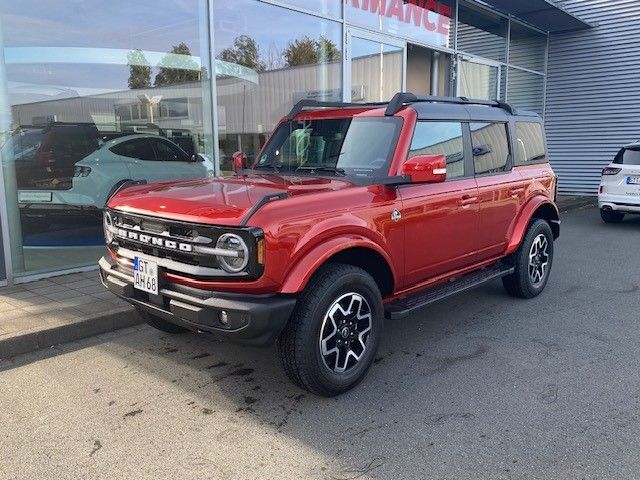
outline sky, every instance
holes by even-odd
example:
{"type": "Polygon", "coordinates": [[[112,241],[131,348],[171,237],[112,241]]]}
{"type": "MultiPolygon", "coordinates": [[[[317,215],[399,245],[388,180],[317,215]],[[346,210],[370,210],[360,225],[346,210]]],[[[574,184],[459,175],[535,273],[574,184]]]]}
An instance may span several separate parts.
{"type": "Polygon", "coordinates": [[[208,46],[201,39],[207,36],[205,3],[197,0],[142,0],[130,1],[64,0],[47,1],[37,0],[22,0],[13,2],[0,2],[0,28],[4,48],[19,47],[59,47],[61,51],[69,47],[91,48],[93,63],[64,63],[8,64],[6,68],[10,96],[28,99],[30,85],[35,99],[54,89],[77,93],[126,89],[129,72],[128,65],[106,65],[100,63],[100,49],[139,49],[158,52],[167,52],[176,44],[184,41],[191,49],[192,55],[208,54],[208,46]]]}

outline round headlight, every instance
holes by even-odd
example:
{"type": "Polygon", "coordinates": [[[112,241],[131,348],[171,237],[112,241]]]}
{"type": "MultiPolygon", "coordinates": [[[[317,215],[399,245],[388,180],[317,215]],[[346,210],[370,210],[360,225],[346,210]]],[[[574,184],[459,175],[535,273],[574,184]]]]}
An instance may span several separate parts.
{"type": "Polygon", "coordinates": [[[107,245],[111,244],[113,240],[113,231],[112,233],[113,222],[111,216],[109,212],[105,211],[103,215],[103,225],[105,238],[107,245]]]}
{"type": "Polygon", "coordinates": [[[216,248],[228,251],[232,254],[228,256],[224,255],[219,255],[217,256],[220,266],[226,271],[230,273],[238,273],[245,269],[249,260],[249,255],[248,248],[244,240],[238,235],[231,233],[227,233],[220,236],[216,244],[216,248]]]}

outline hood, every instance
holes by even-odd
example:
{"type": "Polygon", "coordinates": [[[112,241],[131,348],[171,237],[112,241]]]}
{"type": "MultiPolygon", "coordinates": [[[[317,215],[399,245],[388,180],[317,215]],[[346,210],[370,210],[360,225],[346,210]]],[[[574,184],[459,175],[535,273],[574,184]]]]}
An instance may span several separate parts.
{"type": "Polygon", "coordinates": [[[286,193],[291,197],[340,190],[354,185],[345,179],[299,176],[270,175],[250,175],[212,178],[156,183],[127,188],[117,194],[109,200],[108,207],[139,214],[164,217],[192,223],[206,223],[220,225],[238,225],[255,205],[265,196],[286,193]]]}

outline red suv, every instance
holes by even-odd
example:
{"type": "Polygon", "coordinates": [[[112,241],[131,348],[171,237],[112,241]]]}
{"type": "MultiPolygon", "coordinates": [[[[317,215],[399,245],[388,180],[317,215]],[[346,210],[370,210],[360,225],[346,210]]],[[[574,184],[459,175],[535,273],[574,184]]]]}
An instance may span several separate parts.
{"type": "Polygon", "coordinates": [[[386,104],[352,104],[300,101],[280,123],[249,169],[242,168],[244,154],[235,154],[236,176],[138,185],[120,190],[109,200],[104,219],[108,253],[100,262],[102,282],[109,290],[136,306],[150,325],[174,334],[188,330],[219,334],[244,343],[265,344],[276,339],[285,370],[294,383],[319,395],[336,395],[356,385],[369,369],[383,334],[383,320],[403,318],[433,302],[500,276],[508,294],[524,298],[536,297],[547,285],[553,258],[553,243],[559,234],[559,214],[554,202],[556,178],[547,160],[542,121],[536,114],[517,110],[501,102],[445,97],[423,97],[401,92],[386,104]]]}

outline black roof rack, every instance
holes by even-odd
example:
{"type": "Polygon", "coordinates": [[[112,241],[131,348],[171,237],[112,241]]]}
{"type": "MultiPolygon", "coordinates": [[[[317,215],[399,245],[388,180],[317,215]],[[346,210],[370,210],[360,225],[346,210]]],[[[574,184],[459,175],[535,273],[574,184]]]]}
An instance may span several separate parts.
{"type": "Polygon", "coordinates": [[[398,92],[389,102],[384,115],[390,116],[394,115],[401,109],[404,104],[421,102],[442,103],[448,103],[466,105],[482,105],[502,108],[512,115],[517,115],[517,110],[507,103],[496,100],[480,100],[470,99],[466,97],[429,96],[417,96],[412,93],[398,92]]]}
{"type": "Polygon", "coordinates": [[[353,103],[341,102],[329,102],[310,99],[302,99],[296,103],[287,116],[288,120],[291,120],[306,108],[350,108],[377,107],[386,106],[385,115],[392,116],[396,114],[405,104],[422,102],[441,103],[448,103],[466,105],[483,105],[501,108],[513,115],[517,114],[517,110],[507,103],[496,100],[477,100],[464,97],[430,96],[418,96],[412,93],[404,92],[399,92],[394,95],[392,99],[388,102],[353,103]]]}
{"type": "Polygon", "coordinates": [[[320,101],[309,99],[302,99],[296,103],[287,116],[288,120],[291,120],[306,108],[352,108],[375,107],[387,106],[389,102],[352,103],[344,102],[332,102],[320,101]]]}

